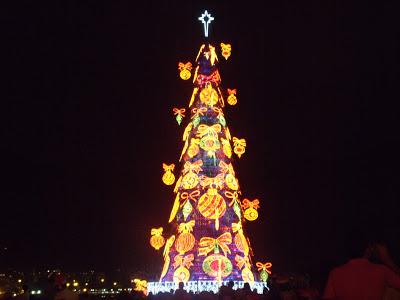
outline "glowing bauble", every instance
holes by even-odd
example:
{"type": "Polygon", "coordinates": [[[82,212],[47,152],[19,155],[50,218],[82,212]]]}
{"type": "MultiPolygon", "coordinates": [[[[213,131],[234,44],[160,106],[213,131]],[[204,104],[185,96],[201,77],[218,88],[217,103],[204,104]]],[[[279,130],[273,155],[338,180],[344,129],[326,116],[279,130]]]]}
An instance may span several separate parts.
{"type": "Polygon", "coordinates": [[[184,80],[188,80],[191,76],[191,72],[189,70],[185,69],[184,68],[181,72],[180,70],[180,78],[184,80]]]}
{"type": "Polygon", "coordinates": [[[261,280],[261,281],[266,282],[267,282],[269,276],[267,271],[265,270],[261,270],[261,271],[259,275],[259,276],[261,280]]]}
{"type": "Polygon", "coordinates": [[[239,231],[235,236],[234,241],[237,248],[246,255],[248,254],[249,250],[248,242],[247,241],[242,231],[239,231]]]}
{"type": "Polygon", "coordinates": [[[190,277],[190,273],[188,269],[182,266],[179,266],[175,271],[173,277],[173,281],[177,283],[181,282],[185,282],[184,283],[188,281],[190,277]]]}
{"type": "Polygon", "coordinates": [[[175,166],[174,164],[168,165],[164,163],[163,164],[163,168],[165,172],[162,177],[162,181],[167,185],[172,185],[175,181],[175,177],[173,173],[171,172],[173,171],[175,166]]]}
{"type": "Polygon", "coordinates": [[[218,94],[216,90],[210,85],[208,85],[208,86],[202,89],[200,93],[200,100],[207,105],[213,106],[214,105],[218,102],[218,94]]]}
{"type": "Polygon", "coordinates": [[[243,268],[241,273],[243,281],[250,283],[253,283],[254,281],[254,276],[251,270],[247,267],[243,268]]]}
{"type": "Polygon", "coordinates": [[[238,185],[237,179],[232,174],[228,173],[225,178],[225,181],[228,187],[233,190],[238,190],[239,186],[238,185]]]}
{"type": "Polygon", "coordinates": [[[198,175],[191,171],[190,171],[183,177],[182,182],[182,187],[185,189],[192,189],[198,185],[199,181],[198,175]]]}
{"type": "Polygon", "coordinates": [[[200,141],[200,147],[207,152],[209,156],[212,156],[214,152],[220,148],[220,143],[216,137],[211,135],[207,135],[203,137],[202,138],[200,141]]]}
{"type": "Polygon", "coordinates": [[[247,220],[252,221],[256,220],[258,218],[258,214],[257,210],[251,207],[252,208],[247,208],[244,212],[244,216],[247,220]]]}
{"type": "Polygon", "coordinates": [[[227,99],[228,104],[232,106],[237,104],[236,89],[228,89],[228,93],[229,95],[227,99]]]}
{"type": "Polygon", "coordinates": [[[230,57],[231,53],[231,44],[226,44],[222,43],[220,44],[221,48],[222,55],[226,60],[230,57]]]}
{"type": "Polygon", "coordinates": [[[239,158],[245,153],[246,141],[245,139],[239,139],[235,137],[233,137],[234,148],[234,152],[239,158]]]}
{"type": "Polygon", "coordinates": [[[176,240],[175,243],[175,249],[181,254],[183,254],[191,250],[194,246],[195,242],[195,238],[191,232],[195,223],[194,221],[191,221],[187,223],[181,223],[178,228],[178,230],[180,234],[176,240]]]}
{"type": "Polygon", "coordinates": [[[199,151],[199,147],[198,145],[200,141],[199,139],[192,138],[190,142],[190,144],[188,148],[187,153],[190,158],[192,158],[197,155],[199,151]]]}
{"type": "Polygon", "coordinates": [[[150,242],[151,246],[158,250],[165,244],[165,240],[163,236],[159,235],[155,235],[150,238],[150,242]]]}
{"type": "Polygon", "coordinates": [[[216,189],[210,188],[209,188],[206,193],[203,194],[200,198],[198,202],[198,207],[197,205],[198,210],[205,218],[212,219],[218,219],[225,214],[226,208],[226,204],[224,198],[218,193],[216,189]]]}
{"type": "Polygon", "coordinates": [[[180,70],[180,78],[184,80],[188,80],[191,76],[191,72],[190,72],[192,68],[192,64],[190,62],[184,63],[180,62],[178,65],[178,69],[180,70]]]}
{"type": "Polygon", "coordinates": [[[228,258],[223,255],[219,254],[212,254],[204,259],[202,266],[203,270],[208,276],[218,278],[220,279],[228,276],[231,274],[233,267],[231,262],[228,258]]]}

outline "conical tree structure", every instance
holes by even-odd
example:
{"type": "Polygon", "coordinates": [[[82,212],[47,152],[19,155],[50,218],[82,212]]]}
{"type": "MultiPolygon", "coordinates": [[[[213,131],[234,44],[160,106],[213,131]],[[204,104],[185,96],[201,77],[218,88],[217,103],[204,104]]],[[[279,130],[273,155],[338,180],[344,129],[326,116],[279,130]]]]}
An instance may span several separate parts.
{"type": "MultiPolygon", "coordinates": [[[[163,249],[164,263],[159,282],[185,282],[213,281],[219,283],[223,281],[233,281],[254,283],[255,277],[251,263],[250,246],[243,227],[246,219],[253,220],[257,218],[258,200],[251,201],[242,199],[238,180],[232,163],[234,153],[239,157],[245,152],[246,140],[231,137],[224,114],[225,100],[220,84],[221,78],[217,67],[219,59],[215,49],[211,44],[201,46],[196,59],[196,66],[193,78],[194,89],[187,109],[174,109],[179,124],[186,111],[190,117],[183,134],[183,148],[180,158],[181,169],[174,190],[176,194],[169,220],[170,230],[163,249]]],[[[166,184],[172,185],[174,178],[172,174],[175,165],[164,165],[165,172],[163,179],[166,184]]],[[[191,64],[179,63],[182,79],[188,79],[191,64]]],[[[153,243],[158,236],[159,243],[154,243],[160,248],[165,242],[160,233],[160,227],[153,232],[153,243]]],[[[228,90],[228,103],[232,105],[236,104],[236,90],[228,90]]],[[[227,59],[230,54],[230,45],[221,44],[223,56],[227,59]]]]}

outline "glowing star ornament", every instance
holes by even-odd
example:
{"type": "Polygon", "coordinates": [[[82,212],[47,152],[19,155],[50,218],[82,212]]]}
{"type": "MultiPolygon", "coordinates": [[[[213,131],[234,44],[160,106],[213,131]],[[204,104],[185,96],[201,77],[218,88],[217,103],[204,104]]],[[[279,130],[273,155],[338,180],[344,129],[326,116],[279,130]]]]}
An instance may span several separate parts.
{"type": "Polygon", "coordinates": [[[185,108],[173,108],[173,112],[176,117],[175,117],[178,124],[180,125],[182,121],[182,120],[185,116],[185,110],[186,112],[185,108]]]}
{"type": "Polygon", "coordinates": [[[214,17],[211,16],[211,13],[210,15],[206,9],[205,12],[197,19],[200,21],[201,21],[204,27],[204,31],[205,37],[208,37],[209,24],[214,20],[214,17]]]}
{"type": "Polygon", "coordinates": [[[257,210],[260,206],[259,205],[259,200],[257,199],[253,199],[255,200],[251,201],[247,199],[243,199],[242,203],[242,207],[245,211],[244,212],[244,216],[247,220],[252,221],[256,220],[258,218],[258,214],[257,210]]]}
{"type": "Polygon", "coordinates": [[[165,240],[163,236],[162,237],[163,229],[162,227],[158,228],[152,228],[151,231],[151,235],[150,242],[151,246],[158,250],[165,245],[165,240]]]}
{"type": "Polygon", "coordinates": [[[229,97],[228,95],[227,101],[229,105],[233,105],[232,106],[237,104],[237,99],[236,95],[237,91],[236,89],[227,89],[228,93],[229,97]]]}
{"type": "Polygon", "coordinates": [[[175,177],[173,173],[171,172],[174,170],[175,166],[174,164],[166,165],[168,164],[163,163],[163,168],[165,172],[162,178],[162,181],[167,185],[172,185],[175,181],[175,177]]]}
{"type": "Polygon", "coordinates": [[[226,44],[222,43],[220,44],[221,48],[222,55],[226,60],[230,57],[231,53],[231,44],[226,44]]]}
{"type": "Polygon", "coordinates": [[[184,80],[186,80],[190,79],[191,75],[192,65],[190,62],[185,63],[179,62],[178,67],[178,68],[180,72],[180,78],[184,80]]]}

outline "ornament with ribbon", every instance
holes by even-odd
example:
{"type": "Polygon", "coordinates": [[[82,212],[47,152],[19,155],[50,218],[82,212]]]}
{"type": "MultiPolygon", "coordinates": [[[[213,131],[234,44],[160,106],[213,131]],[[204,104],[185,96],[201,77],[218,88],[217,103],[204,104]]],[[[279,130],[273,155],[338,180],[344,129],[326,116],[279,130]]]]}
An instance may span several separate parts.
{"type": "Polygon", "coordinates": [[[191,76],[192,64],[189,62],[185,63],[179,62],[178,67],[178,68],[180,72],[180,78],[184,80],[188,80],[191,76]]]}
{"type": "Polygon", "coordinates": [[[263,282],[267,282],[269,275],[272,273],[270,269],[272,267],[272,263],[270,262],[263,263],[261,262],[257,262],[256,264],[257,270],[258,270],[260,274],[260,278],[263,282]]]}
{"type": "Polygon", "coordinates": [[[222,44],[220,44],[221,48],[222,55],[226,60],[230,57],[231,53],[231,44],[220,43],[222,44]]]}
{"type": "Polygon", "coordinates": [[[193,265],[192,261],[194,260],[194,256],[195,255],[191,254],[184,256],[182,256],[178,254],[174,257],[174,261],[173,266],[175,270],[173,277],[174,282],[178,283],[181,282],[186,282],[189,280],[190,276],[189,268],[193,265]]]}
{"type": "Polygon", "coordinates": [[[214,107],[213,105],[212,110],[217,113],[217,118],[220,124],[224,127],[226,126],[226,121],[224,117],[224,115],[222,111],[223,110],[218,107],[214,107]]]}
{"type": "Polygon", "coordinates": [[[172,235],[171,237],[167,239],[164,249],[163,254],[164,259],[164,263],[160,278],[160,282],[163,278],[167,273],[169,267],[170,261],[170,255],[169,257],[170,250],[175,240],[175,235],[172,235]]]}
{"type": "Polygon", "coordinates": [[[225,191],[225,196],[230,199],[232,199],[232,200],[229,204],[229,205],[231,208],[233,204],[233,209],[236,215],[238,216],[238,217],[240,221],[241,215],[241,206],[239,198],[238,192],[234,191],[235,192],[225,191]]]}
{"type": "Polygon", "coordinates": [[[225,214],[226,210],[226,204],[224,199],[218,192],[217,188],[209,188],[206,193],[201,196],[198,202],[197,207],[198,211],[202,214],[202,216],[206,218],[215,220],[215,227],[217,231],[219,228],[219,218],[225,214]]]}
{"type": "Polygon", "coordinates": [[[229,95],[227,99],[228,104],[232,105],[233,106],[237,104],[237,96],[236,98],[237,90],[235,89],[227,89],[228,95],[229,95]]]}
{"type": "Polygon", "coordinates": [[[186,112],[185,108],[173,108],[173,112],[176,117],[175,117],[178,124],[180,125],[182,121],[182,120],[185,116],[185,110],[186,112]]]}
{"type": "Polygon", "coordinates": [[[191,200],[194,202],[196,202],[198,197],[200,196],[200,190],[195,190],[190,193],[186,192],[182,192],[181,197],[181,198],[183,201],[181,205],[182,209],[182,213],[184,217],[185,222],[186,221],[188,216],[190,215],[193,210],[193,207],[190,201],[191,200]]]}
{"type": "Polygon", "coordinates": [[[207,83],[205,87],[200,91],[200,98],[201,102],[209,106],[212,106],[218,103],[218,94],[216,90],[214,89],[210,83],[207,83]]]}
{"type": "Polygon", "coordinates": [[[162,237],[163,229],[164,228],[160,227],[158,228],[152,228],[151,231],[151,235],[150,242],[151,246],[158,250],[165,244],[165,240],[163,236],[162,237]]]}
{"type": "Polygon", "coordinates": [[[195,243],[195,238],[191,232],[193,231],[193,227],[195,226],[195,221],[193,220],[186,223],[183,223],[179,224],[178,228],[178,232],[180,233],[175,243],[175,248],[181,255],[191,250],[192,250],[193,247],[195,243]]]}
{"type": "Polygon", "coordinates": [[[234,153],[240,158],[242,154],[246,153],[245,152],[246,144],[246,140],[244,139],[239,139],[235,137],[233,137],[234,149],[234,153]]]}
{"type": "Polygon", "coordinates": [[[204,116],[204,113],[206,113],[208,109],[206,108],[208,107],[202,107],[198,108],[193,108],[192,110],[192,114],[193,114],[191,118],[194,126],[195,129],[199,124],[201,120],[201,116],[204,116]]]}
{"type": "Polygon", "coordinates": [[[165,173],[164,173],[162,177],[162,181],[167,185],[172,185],[175,181],[175,177],[173,173],[171,172],[174,170],[175,166],[174,164],[166,165],[168,164],[163,163],[163,168],[165,173]]]}
{"type": "Polygon", "coordinates": [[[247,258],[249,251],[249,246],[245,237],[243,233],[242,225],[240,221],[237,223],[232,223],[232,229],[233,233],[236,233],[234,240],[235,244],[239,251],[241,251],[247,258]]]}
{"type": "Polygon", "coordinates": [[[259,200],[257,199],[253,199],[255,200],[251,201],[247,199],[243,199],[242,203],[242,207],[244,210],[244,216],[247,220],[252,221],[256,220],[258,218],[258,214],[257,210],[260,206],[259,205],[259,200]]]}
{"type": "Polygon", "coordinates": [[[218,139],[218,133],[221,132],[221,126],[220,124],[216,124],[209,126],[205,124],[200,124],[197,129],[197,136],[201,138],[199,145],[203,150],[207,151],[207,155],[214,158],[214,162],[215,160],[215,152],[221,147],[220,143],[218,139]]]}
{"type": "Polygon", "coordinates": [[[211,237],[202,237],[199,242],[199,251],[198,255],[201,256],[205,256],[212,251],[214,251],[214,253],[219,253],[219,250],[223,250],[222,251],[226,257],[228,253],[230,254],[231,252],[228,246],[228,245],[232,243],[232,237],[230,232],[225,232],[215,239],[211,237]]]}

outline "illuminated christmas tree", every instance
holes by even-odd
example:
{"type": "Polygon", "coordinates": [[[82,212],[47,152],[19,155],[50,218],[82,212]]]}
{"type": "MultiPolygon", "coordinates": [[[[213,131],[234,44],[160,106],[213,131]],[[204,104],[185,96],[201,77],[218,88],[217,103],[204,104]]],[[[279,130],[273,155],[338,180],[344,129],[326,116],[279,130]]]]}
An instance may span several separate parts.
{"type": "MultiPolygon", "coordinates": [[[[164,260],[159,282],[148,284],[149,291],[154,293],[176,289],[179,282],[184,282],[186,289],[194,291],[209,290],[216,291],[223,282],[234,281],[237,288],[248,282],[260,292],[266,284],[271,265],[257,262],[261,281],[258,281],[252,264],[250,243],[244,229],[245,221],[254,221],[258,216],[259,201],[255,199],[251,201],[242,197],[239,184],[232,162],[235,153],[239,159],[245,152],[246,140],[231,136],[224,114],[225,101],[231,106],[237,104],[236,89],[222,90],[220,74],[217,67],[220,59],[214,46],[210,44],[202,44],[197,56],[194,69],[191,63],[179,63],[180,77],[184,80],[193,79],[194,88],[187,108],[174,108],[173,112],[179,125],[187,115],[189,119],[183,133],[183,148],[179,160],[181,167],[178,179],[175,184],[174,164],[163,164],[164,173],[163,182],[168,185],[174,185],[175,198],[169,218],[169,238],[163,238],[163,228],[152,228],[150,243],[156,249],[162,249],[164,260]]],[[[208,37],[208,27],[213,18],[207,11],[198,19],[204,24],[205,36],[208,37]]],[[[220,43],[222,58],[227,60],[231,53],[231,45],[220,43]]]]}

